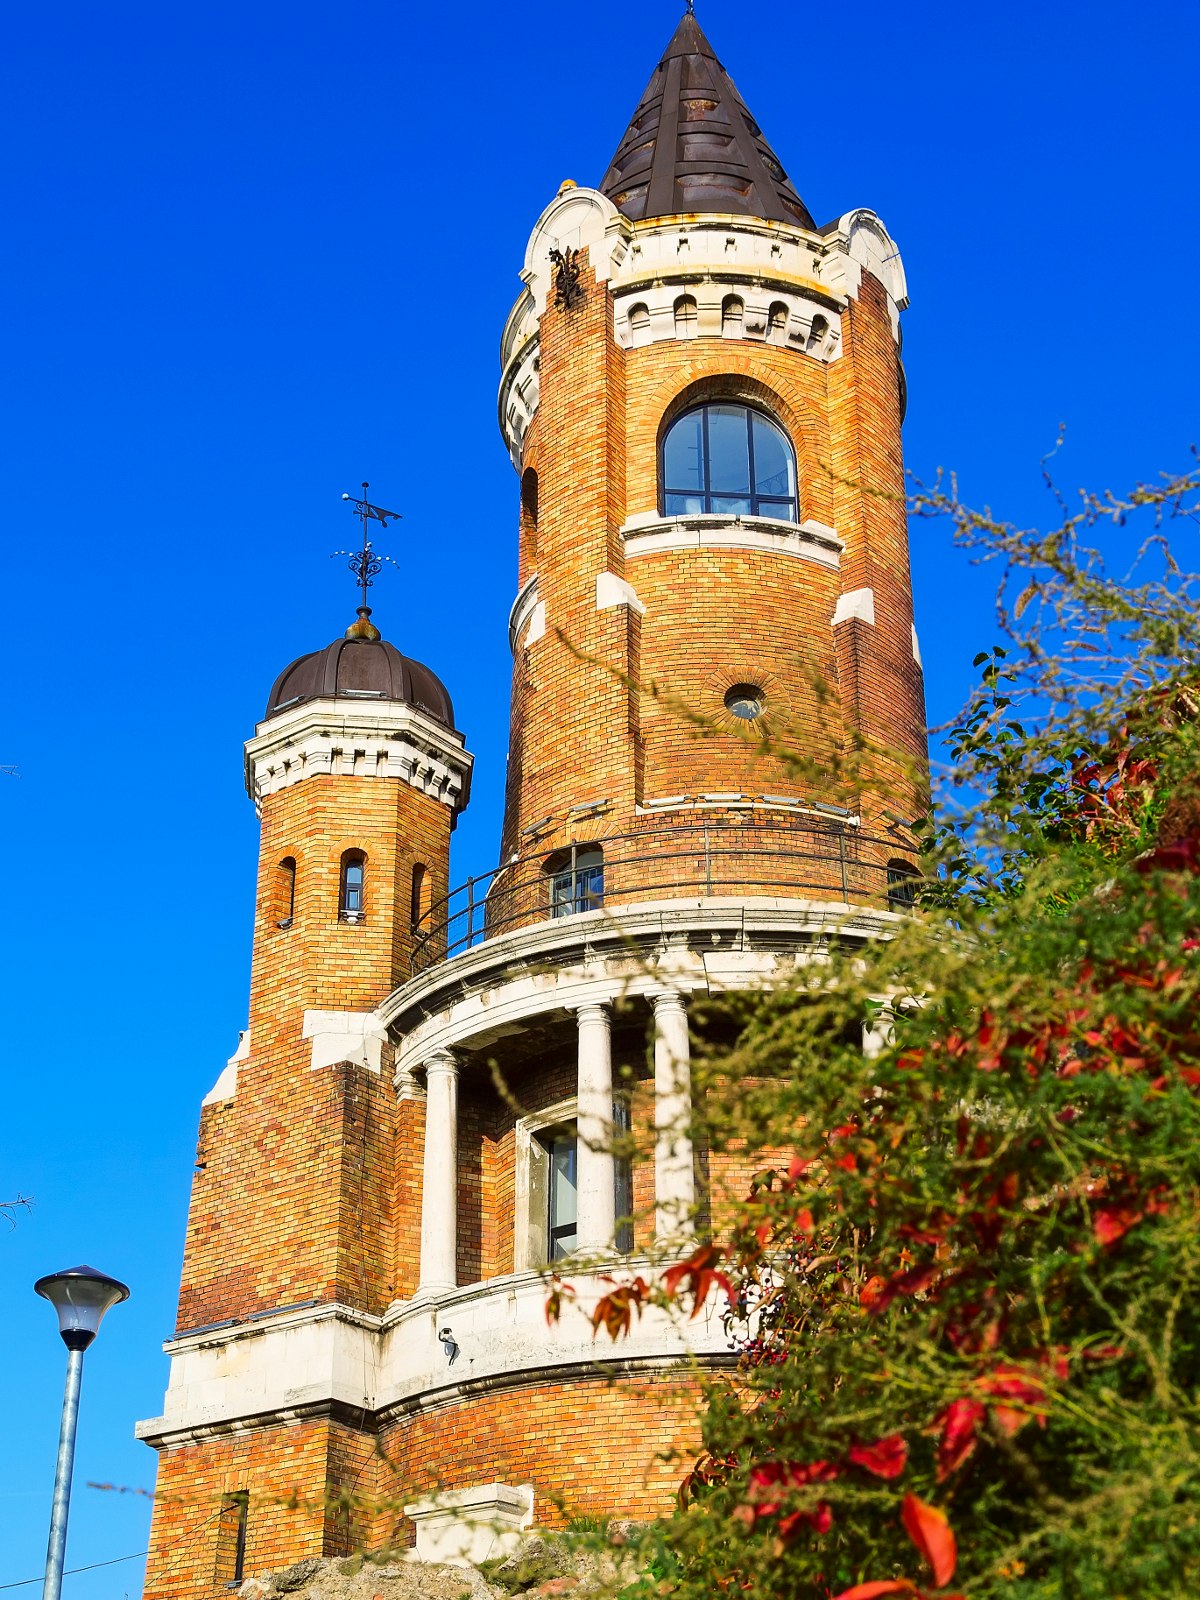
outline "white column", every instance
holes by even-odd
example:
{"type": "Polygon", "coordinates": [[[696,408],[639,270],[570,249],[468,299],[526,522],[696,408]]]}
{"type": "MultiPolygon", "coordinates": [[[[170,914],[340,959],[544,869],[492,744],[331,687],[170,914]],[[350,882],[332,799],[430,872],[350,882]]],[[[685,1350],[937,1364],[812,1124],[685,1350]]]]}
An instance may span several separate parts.
{"type": "Polygon", "coordinates": [[[421,1225],[420,1293],[439,1293],[457,1286],[457,1107],[458,1065],[451,1051],[445,1050],[433,1053],[426,1062],[426,1108],[421,1225]]]}
{"type": "Polygon", "coordinates": [[[654,1059],[655,1073],[655,1233],[658,1244],[694,1234],[695,1185],[691,1125],[690,1047],[685,1003],[679,994],[669,990],[653,997],[655,1029],[654,1059]]]}
{"type": "Polygon", "coordinates": [[[581,1254],[594,1254],[612,1250],[615,1240],[615,1182],[613,1149],[611,1032],[608,1009],[602,1004],[589,1004],[578,1008],[577,1163],[577,1248],[581,1254]]]}

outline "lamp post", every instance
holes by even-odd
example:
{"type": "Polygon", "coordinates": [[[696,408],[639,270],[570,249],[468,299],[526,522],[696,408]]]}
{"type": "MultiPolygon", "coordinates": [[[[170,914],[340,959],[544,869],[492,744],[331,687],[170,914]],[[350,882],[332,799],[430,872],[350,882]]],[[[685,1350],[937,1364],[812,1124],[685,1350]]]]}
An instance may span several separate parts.
{"type": "Polygon", "coordinates": [[[58,1314],[60,1335],[69,1349],[43,1593],[43,1600],[59,1600],[64,1564],[69,1504],[84,1352],[94,1339],[106,1310],[130,1297],[128,1286],[85,1265],[43,1277],[34,1284],[35,1291],[53,1304],[58,1314]]]}

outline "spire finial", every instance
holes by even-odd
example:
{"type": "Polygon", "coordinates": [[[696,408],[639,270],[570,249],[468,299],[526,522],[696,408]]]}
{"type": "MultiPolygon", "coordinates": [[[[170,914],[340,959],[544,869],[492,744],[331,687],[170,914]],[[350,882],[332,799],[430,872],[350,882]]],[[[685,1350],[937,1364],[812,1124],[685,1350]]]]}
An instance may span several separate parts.
{"type": "Polygon", "coordinates": [[[695,5],[694,0],[685,0],[685,15],[695,16],[695,5]]]}
{"type": "Polygon", "coordinates": [[[393,558],[374,550],[367,529],[368,522],[373,519],[385,527],[390,520],[400,520],[400,514],[373,504],[365,497],[370,483],[362,482],[363,497],[359,499],[344,492],[342,500],[351,504],[360,521],[362,532],[362,548],[357,551],[338,550],[330,557],[347,556],[349,569],[357,579],[361,595],[361,603],[358,609],[358,619],[347,631],[348,638],[378,641],[381,637],[379,630],[370,622],[371,610],[367,603],[367,592],[385,561],[397,566],[393,558]]]}

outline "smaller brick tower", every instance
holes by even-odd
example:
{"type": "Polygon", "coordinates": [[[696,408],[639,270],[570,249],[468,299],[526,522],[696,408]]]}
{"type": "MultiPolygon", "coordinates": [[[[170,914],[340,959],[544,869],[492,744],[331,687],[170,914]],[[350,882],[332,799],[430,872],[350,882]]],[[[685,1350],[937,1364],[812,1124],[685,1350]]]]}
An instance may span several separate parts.
{"type": "Polygon", "coordinates": [[[344,1537],[322,1497],[346,1486],[363,1462],[361,1436],[343,1425],[340,1389],[317,1360],[274,1369],[290,1390],[290,1411],[262,1427],[263,1395],[237,1335],[294,1321],[376,1319],[396,1295],[393,1225],[397,1141],[408,1135],[389,1081],[390,1050],[375,1008],[407,971],[423,917],[447,887],[450,831],[467,800],[472,760],[454,726],[450,697],[435,675],[382,639],[365,606],[345,636],[287,666],[271,690],[264,718],[246,747],[246,785],[262,817],[248,1029],[203,1107],[166,1414],[139,1429],[162,1453],[146,1593],[149,1597],[204,1594],[237,1576],[246,1551],[245,1506],[252,1497],[257,1509],[250,1554],[257,1567],[329,1551],[344,1537]],[[314,1506],[286,1513],[270,1499],[300,1484],[312,1489],[314,1506]],[[195,1359],[216,1349],[221,1383],[197,1379],[195,1359]]]}

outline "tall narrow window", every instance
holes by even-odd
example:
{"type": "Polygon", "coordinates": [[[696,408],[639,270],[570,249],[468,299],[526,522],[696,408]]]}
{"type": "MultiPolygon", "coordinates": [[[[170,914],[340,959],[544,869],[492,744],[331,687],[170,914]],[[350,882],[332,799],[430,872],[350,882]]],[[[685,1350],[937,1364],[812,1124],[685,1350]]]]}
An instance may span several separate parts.
{"type": "MultiPolygon", "coordinates": [[[[629,1255],[633,1249],[633,1184],[632,1161],[629,1155],[617,1149],[614,1162],[614,1213],[617,1223],[615,1244],[618,1252],[629,1255]]],[[[631,1130],[631,1106],[628,1094],[622,1093],[613,1102],[613,1128],[615,1139],[627,1138],[631,1130]]]]}
{"type": "Polygon", "coordinates": [[[218,1537],[216,1567],[216,1580],[231,1587],[240,1584],[245,1577],[249,1495],[247,1491],[237,1491],[223,1495],[218,1526],[218,1537]]]}
{"type": "Polygon", "coordinates": [[[339,897],[339,920],[350,923],[360,923],[365,916],[365,856],[361,851],[353,850],[344,853],[341,862],[341,875],[339,897]]]}
{"type": "Polygon", "coordinates": [[[549,1260],[558,1260],[572,1253],[577,1244],[577,1140],[574,1127],[554,1132],[548,1143],[549,1169],[547,1235],[549,1260]]]}
{"type": "Polygon", "coordinates": [[[290,928],[293,924],[295,908],[296,869],[296,860],[289,856],[280,861],[276,870],[275,891],[275,913],[276,925],[280,930],[290,928]]]}
{"type": "Polygon", "coordinates": [[[568,850],[557,852],[547,860],[545,869],[550,876],[551,913],[554,918],[599,909],[604,903],[604,873],[602,848],[595,845],[574,845],[568,850]]]}
{"type": "Polygon", "coordinates": [[[410,915],[411,926],[414,931],[427,928],[431,909],[431,882],[428,870],[425,865],[419,863],[413,866],[412,875],[410,915]]]}
{"type": "Polygon", "coordinates": [[[671,426],[663,442],[661,461],[662,510],[665,515],[729,513],[758,515],[794,522],[798,520],[795,455],[786,433],[766,415],[742,404],[705,404],[683,414],[671,426]]]}

